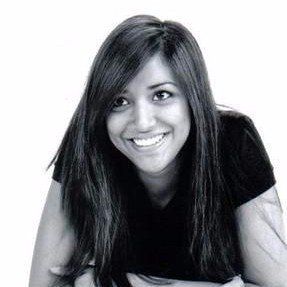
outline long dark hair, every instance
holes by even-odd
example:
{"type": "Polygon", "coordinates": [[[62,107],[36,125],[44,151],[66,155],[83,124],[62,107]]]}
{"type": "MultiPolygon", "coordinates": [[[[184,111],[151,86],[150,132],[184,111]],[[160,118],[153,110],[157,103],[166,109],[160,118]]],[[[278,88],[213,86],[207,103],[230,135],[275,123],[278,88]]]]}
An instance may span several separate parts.
{"type": "Polygon", "coordinates": [[[74,229],[76,241],[74,251],[66,267],[66,274],[60,278],[60,282],[71,284],[84,270],[91,259],[95,258],[94,279],[103,286],[111,286],[112,270],[121,266],[113,266],[112,258],[115,254],[122,258],[127,247],[128,233],[125,205],[125,192],[121,189],[119,167],[126,159],[114,149],[108,138],[106,128],[106,119],[116,94],[123,90],[127,84],[153,55],[159,53],[169,66],[189,102],[192,116],[194,135],[191,140],[194,146],[193,152],[185,155],[185,160],[188,164],[188,200],[189,204],[187,220],[190,253],[202,277],[208,280],[224,280],[235,275],[237,271],[235,267],[238,255],[236,236],[230,231],[235,230],[233,209],[226,195],[220,162],[219,146],[220,118],[213,99],[203,58],[199,46],[190,32],[181,24],[171,21],[161,21],[153,16],[139,15],[127,19],[115,28],[104,42],[94,60],[83,96],[72,118],[58,151],[49,166],[58,158],[61,158],[61,181],[63,207],[74,229]]]}

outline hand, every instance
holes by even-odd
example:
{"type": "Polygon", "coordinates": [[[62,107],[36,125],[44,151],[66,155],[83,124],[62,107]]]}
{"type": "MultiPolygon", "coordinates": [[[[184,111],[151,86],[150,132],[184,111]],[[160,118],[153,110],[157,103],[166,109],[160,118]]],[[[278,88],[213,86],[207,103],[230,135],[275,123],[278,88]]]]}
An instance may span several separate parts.
{"type": "MultiPolygon", "coordinates": [[[[83,274],[75,280],[75,287],[98,287],[94,284],[93,277],[93,269],[90,267],[86,269],[84,274],[83,274]]],[[[65,274],[65,267],[61,266],[58,266],[50,268],[50,272],[55,275],[59,276],[65,274]]],[[[116,284],[113,280],[112,282],[113,286],[116,287],[118,286],[116,284]]]]}
{"type": "Polygon", "coordinates": [[[131,285],[135,287],[146,287],[155,286],[151,279],[154,279],[157,283],[158,281],[158,286],[164,287],[169,286],[169,287],[174,286],[175,286],[175,282],[179,282],[180,281],[170,279],[166,279],[152,276],[147,277],[147,276],[135,274],[133,273],[127,273],[127,278],[131,285]]]}
{"type": "Polygon", "coordinates": [[[75,287],[96,287],[96,285],[94,283],[93,276],[93,272],[92,268],[88,268],[83,275],[82,275],[75,280],[75,287]]]}
{"type": "MultiPolygon", "coordinates": [[[[75,280],[75,287],[96,287],[93,280],[93,272],[92,268],[87,268],[84,274],[79,277],[75,280]]],[[[65,268],[61,266],[56,266],[58,267],[54,267],[50,268],[50,272],[53,274],[58,276],[61,275],[65,274],[65,268]]]]}
{"type": "Polygon", "coordinates": [[[240,276],[235,276],[231,281],[222,285],[224,287],[244,287],[245,285],[240,276]]]}

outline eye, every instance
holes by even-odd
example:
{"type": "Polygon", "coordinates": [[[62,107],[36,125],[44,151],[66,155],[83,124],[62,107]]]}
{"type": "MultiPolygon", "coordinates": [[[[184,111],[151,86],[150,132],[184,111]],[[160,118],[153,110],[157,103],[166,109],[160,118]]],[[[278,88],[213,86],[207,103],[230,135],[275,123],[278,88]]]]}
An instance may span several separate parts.
{"type": "Polygon", "coordinates": [[[163,101],[171,97],[172,97],[172,93],[171,93],[167,91],[160,91],[156,92],[153,98],[156,101],[163,101]]]}
{"type": "Polygon", "coordinates": [[[122,109],[130,103],[123,97],[118,97],[118,99],[117,97],[113,103],[111,110],[112,108],[112,112],[113,111],[121,110],[122,109]]]}

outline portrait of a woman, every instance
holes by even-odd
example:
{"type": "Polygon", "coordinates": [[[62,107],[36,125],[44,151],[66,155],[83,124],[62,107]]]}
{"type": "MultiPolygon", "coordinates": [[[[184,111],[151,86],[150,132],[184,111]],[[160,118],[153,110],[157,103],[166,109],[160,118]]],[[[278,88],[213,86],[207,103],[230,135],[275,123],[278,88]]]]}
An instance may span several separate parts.
{"type": "Polygon", "coordinates": [[[221,107],[214,101],[203,56],[195,39],[187,28],[175,21],[162,21],[155,17],[147,15],[137,15],[124,20],[109,34],[95,57],[83,95],[71,120],[57,153],[50,164],[55,164],[53,178],[39,228],[34,254],[30,278],[30,287],[39,286],[152,286],[156,285],[185,286],[255,286],[282,287],[287,286],[287,259],[282,218],[282,211],[275,186],[273,168],[257,130],[251,118],[235,110],[221,107]]]}

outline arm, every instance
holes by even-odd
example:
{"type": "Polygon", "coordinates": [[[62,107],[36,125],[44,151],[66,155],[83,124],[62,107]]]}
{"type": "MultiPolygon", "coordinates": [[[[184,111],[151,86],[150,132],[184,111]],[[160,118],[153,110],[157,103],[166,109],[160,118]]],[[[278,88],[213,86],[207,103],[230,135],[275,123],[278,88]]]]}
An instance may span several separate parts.
{"type": "MultiPolygon", "coordinates": [[[[153,278],[157,281],[159,282],[159,286],[164,286],[164,287],[168,286],[175,287],[217,287],[222,286],[222,284],[210,282],[196,281],[190,281],[178,280],[163,278],[155,277],[151,277],[153,278]]],[[[127,277],[132,286],[137,287],[151,287],[156,285],[147,277],[143,275],[140,275],[131,273],[127,273],[127,277]]]]}
{"type": "Polygon", "coordinates": [[[60,185],[57,181],[52,180],[41,219],[35,244],[31,270],[30,276],[29,287],[47,287],[51,285],[55,277],[49,270],[51,267],[56,266],[64,265],[71,253],[73,246],[73,234],[71,229],[69,226],[61,207],[61,194],[60,185]]]}
{"type": "MultiPolygon", "coordinates": [[[[227,287],[260,287],[257,285],[244,283],[238,275],[231,281],[225,284],[216,283],[212,282],[200,281],[187,281],[171,279],[155,277],[153,277],[157,282],[159,284],[156,284],[149,279],[150,278],[140,274],[127,273],[127,277],[132,287],[151,287],[155,286],[170,287],[220,287],[218,286],[227,287]]],[[[78,278],[75,282],[75,287],[96,287],[93,282],[93,277],[91,268],[85,272],[86,273],[78,278]]],[[[116,284],[113,285],[116,287],[116,284]]]]}
{"type": "Polygon", "coordinates": [[[245,278],[261,286],[274,287],[287,287],[287,247],[285,239],[281,205],[275,187],[273,187],[268,190],[254,199],[244,204],[237,209],[236,214],[239,230],[239,236],[245,269],[244,274],[245,278]]]}
{"type": "MultiPolygon", "coordinates": [[[[159,283],[159,286],[170,287],[220,287],[218,286],[227,287],[260,287],[257,285],[248,283],[244,283],[240,277],[236,276],[230,282],[223,284],[211,282],[203,281],[188,281],[169,279],[165,279],[163,280],[167,280],[168,284],[161,284],[159,283]]],[[[145,277],[145,276],[128,273],[127,276],[132,286],[137,287],[150,287],[155,286],[155,284],[149,283],[148,280],[144,280],[140,277],[145,277]]],[[[164,278],[152,277],[160,281],[164,278]]],[[[85,287],[83,286],[78,286],[81,287],[85,287]]]]}

